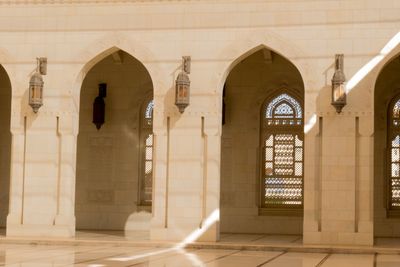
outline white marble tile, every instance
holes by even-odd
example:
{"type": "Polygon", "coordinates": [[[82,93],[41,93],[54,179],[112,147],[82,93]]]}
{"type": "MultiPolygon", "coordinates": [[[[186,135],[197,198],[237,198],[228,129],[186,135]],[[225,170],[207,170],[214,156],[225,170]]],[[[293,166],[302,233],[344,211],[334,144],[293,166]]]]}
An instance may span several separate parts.
{"type": "Polygon", "coordinates": [[[326,255],[327,254],[317,253],[286,253],[269,262],[261,266],[276,267],[315,267],[326,255]]]}
{"type": "Polygon", "coordinates": [[[336,267],[340,266],[341,267],[373,267],[374,265],[374,255],[366,254],[333,254],[324,262],[323,267],[336,267]]]}
{"type": "Polygon", "coordinates": [[[126,251],[126,253],[122,254],[117,254],[113,256],[106,256],[104,253],[104,257],[100,258],[92,258],[92,260],[88,260],[84,261],[76,262],[75,266],[91,266],[89,265],[97,266],[95,265],[104,266],[125,266],[146,264],[153,263],[157,265],[159,262],[168,261],[172,259],[177,256],[182,255],[181,251],[159,248],[150,248],[150,249],[133,252],[126,251]]]}
{"type": "Polygon", "coordinates": [[[223,258],[218,259],[211,262],[206,265],[208,267],[226,266],[226,267],[230,266],[234,267],[238,266],[257,266],[266,262],[267,261],[280,254],[280,252],[269,252],[247,251],[242,251],[237,253],[229,255],[223,258]]]}
{"type": "MultiPolygon", "coordinates": [[[[144,247],[109,246],[51,246],[0,244],[0,266],[17,267],[61,267],[65,266],[92,267],[98,266],[123,267],[134,265],[139,266],[164,267],[186,266],[231,267],[241,266],[298,267],[314,267],[323,261],[327,254],[321,253],[285,253],[278,251],[246,251],[215,249],[198,249],[174,250],[166,248],[144,247]]],[[[374,254],[363,255],[357,254],[332,254],[323,262],[322,267],[372,267],[374,263],[374,254]]],[[[377,267],[394,267],[400,266],[400,255],[376,255],[377,267]]]]}

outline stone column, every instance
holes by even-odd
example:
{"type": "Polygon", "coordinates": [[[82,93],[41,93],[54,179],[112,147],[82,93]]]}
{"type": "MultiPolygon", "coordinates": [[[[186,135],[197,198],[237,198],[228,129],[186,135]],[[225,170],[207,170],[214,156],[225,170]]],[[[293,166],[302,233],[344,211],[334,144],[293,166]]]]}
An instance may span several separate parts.
{"type": "Polygon", "coordinates": [[[323,132],[322,155],[322,208],[321,219],[322,243],[337,244],[352,243],[355,221],[354,215],[355,213],[355,162],[356,158],[355,149],[355,140],[356,136],[355,119],[353,116],[347,116],[343,113],[339,115],[333,113],[331,116],[324,116],[323,132]]]}
{"type": "MultiPolygon", "coordinates": [[[[317,161],[313,168],[319,168],[321,177],[319,182],[317,175],[314,176],[319,188],[314,191],[319,192],[320,196],[316,193],[317,203],[314,215],[312,210],[305,209],[304,242],[308,244],[335,244],[358,245],[373,245],[373,218],[372,214],[373,206],[372,194],[373,186],[372,168],[373,162],[372,118],[364,112],[349,112],[338,114],[334,112],[325,112],[320,114],[323,122],[319,127],[319,131],[321,148],[320,152],[321,158],[320,167],[317,161]]],[[[312,200],[306,199],[306,203],[312,200]]],[[[319,145],[315,142],[314,147],[319,145]]]]}
{"type": "Polygon", "coordinates": [[[176,116],[165,116],[166,129],[161,129],[154,125],[155,144],[154,157],[155,164],[154,179],[154,189],[153,216],[151,228],[151,239],[157,240],[176,240],[189,242],[198,239],[205,241],[217,241],[219,233],[220,149],[220,133],[219,118],[215,116],[195,116],[191,113],[180,115],[169,113],[176,116]]]}
{"type": "Polygon", "coordinates": [[[152,214],[150,236],[151,234],[151,239],[158,240],[165,240],[165,230],[168,226],[167,217],[167,188],[168,156],[168,134],[167,130],[162,123],[161,115],[155,112],[153,118],[153,137],[154,135],[153,164],[154,168],[153,173],[153,195],[152,214]]]}
{"type": "MultiPolygon", "coordinates": [[[[20,118],[23,122],[24,127],[16,127],[12,126],[13,137],[12,178],[11,206],[7,224],[7,235],[14,236],[47,236],[68,237],[73,235],[74,224],[67,224],[57,215],[58,201],[58,182],[61,181],[60,186],[68,186],[59,191],[61,194],[65,190],[74,191],[74,185],[62,182],[66,172],[62,165],[66,163],[60,151],[62,147],[70,146],[69,150],[74,149],[74,141],[63,144],[58,134],[58,126],[59,116],[56,112],[48,111],[42,108],[36,115],[31,110],[27,109],[21,114],[27,114],[20,118]]],[[[60,203],[61,210],[64,211],[66,201],[70,201],[69,206],[73,205],[73,195],[69,194],[68,200],[62,197],[60,203]]],[[[13,116],[12,121],[13,126],[16,120],[13,116]]]]}
{"type": "Polygon", "coordinates": [[[358,169],[357,172],[357,182],[356,195],[358,211],[356,215],[357,230],[358,234],[356,238],[356,244],[365,244],[372,245],[373,243],[374,232],[373,227],[374,220],[373,216],[374,204],[374,193],[373,195],[374,187],[374,132],[373,125],[374,119],[373,115],[367,113],[364,115],[359,117],[359,122],[357,142],[357,155],[358,155],[356,164],[358,169]]]}
{"type": "Polygon", "coordinates": [[[77,132],[74,126],[78,119],[76,115],[68,113],[66,114],[62,114],[57,117],[58,129],[58,144],[59,148],[58,153],[58,163],[57,202],[57,212],[54,224],[61,227],[68,228],[70,237],[75,235],[75,216],[74,212],[75,208],[75,195],[76,161],[77,132]]]}
{"type": "Polygon", "coordinates": [[[204,144],[203,154],[204,158],[203,163],[203,187],[204,191],[202,196],[203,206],[203,218],[201,228],[204,228],[204,232],[199,239],[202,241],[219,241],[220,208],[220,183],[221,139],[221,130],[220,119],[216,116],[209,116],[204,118],[203,140],[204,144]]]}
{"type": "Polygon", "coordinates": [[[16,115],[12,115],[11,120],[11,132],[12,136],[11,155],[10,187],[9,202],[9,213],[7,217],[7,235],[13,235],[12,231],[11,231],[14,227],[22,224],[23,203],[24,191],[24,174],[25,148],[25,144],[24,117],[16,115]]]}
{"type": "Polygon", "coordinates": [[[314,113],[310,115],[306,115],[305,120],[306,125],[305,126],[304,175],[304,208],[303,237],[304,243],[313,243],[313,241],[319,239],[318,234],[321,228],[321,182],[322,176],[321,172],[322,132],[322,128],[323,122],[317,114],[314,113]]]}

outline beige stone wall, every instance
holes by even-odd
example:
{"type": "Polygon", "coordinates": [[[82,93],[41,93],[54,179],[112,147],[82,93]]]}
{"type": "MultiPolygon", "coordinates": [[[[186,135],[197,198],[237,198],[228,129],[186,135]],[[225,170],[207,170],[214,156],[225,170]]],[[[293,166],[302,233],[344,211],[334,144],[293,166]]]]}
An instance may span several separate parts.
{"type": "Polygon", "coordinates": [[[11,147],[11,134],[9,128],[10,122],[11,100],[11,89],[10,82],[6,73],[4,69],[0,66],[0,125],[2,125],[0,132],[0,227],[6,227],[6,219],[8,212],[9,199],[10,179],[10,169],[11,147]]]}
{"type": "Polygon", "coordinates": [[[152,83],[147,71],[136,59],[124,52],[120,52],[122,63],[116,62],[111,55],[97,63],[88,73],[82,85],[80,103],[79,129],[77,149],[76,198],[76,229],[94,229],[125,230],[129,220],[133,220],[134,214],[138,212],[138,191],[140,172],[140,128],[142,104],[152,96],[152,83]],[[98,93],[98,83],[107,83],[106,111],[105,124],[98,131],[92,122],[93,102],[98,93]]]}
{"type": "Polygon", "coordinates": [[[382,66],[400,52],[398,33],[400,2],[391,0],[275,1],[204,1],[103,1],[98,3],[44,2],[0,1],[0,62],[11,78],[12,94],[11,130],[12,134],[11,191],[10,211],[7,220],[7,234],[14,235],[70,236],[74,234],[75,222],[74,202],[76,174],[76,153],[79,122],[79,98],[83,80],[95,63],[121,48],[136,58],[146,67],[153,82],[155,104],[154,117],[155,147],[154,176],[155,188],[151,235],[153,239],[182,239],[194,231],[205,231],[206,240],[218,240],[218,214],[220,210],[221,110],[222,88],[232,68],[253,52],[263,46],[279,53],[295,65],[304,81],[306,134],[305,139],[305,199],[303,229],[304,243],[351,244],[371,244],[373,235],[373,201],[374,161],[373,157],[374,85],[382,66]],[[335,53],[345,53],[345,73],[351,86],[347,105],[338,116],[330,104],[330,82],[335,53]],[[48,73],[45,77],[44,105],[36,116],[27,104],[27,88],[30,75],[35,68],[35,59],[39,56],[46,56],[49,62],[48,73]],[[180,69],[181,56],[192,56],[191,87],[191,102],[184,114],[179,114],[174,104],[174,81],[180,69]],[[216,220],[209,229],[203,226],[209,216],[216,220]]]}
{"type": "MultiPolygon", "coordinates": [[[[226,121],[222,128],[221,169],[221,232],[302,234],[302,216],[271,216],[259,215],[260,199],[260,173],[263,169],[260,165],[262,151],[260,147],[260,120],[261,112],[265,99],[277,93],[280,89],[284,88],[303,93],[303,81],[296,67],[281,56],[275,53],[270,54],[268,50],[261,49],[245,59],[230,72],[226,82],[225,93],[226,113],[225,117],[226,121]]],[[[285,92],[291,94],[291,90],[285,92]]]]}

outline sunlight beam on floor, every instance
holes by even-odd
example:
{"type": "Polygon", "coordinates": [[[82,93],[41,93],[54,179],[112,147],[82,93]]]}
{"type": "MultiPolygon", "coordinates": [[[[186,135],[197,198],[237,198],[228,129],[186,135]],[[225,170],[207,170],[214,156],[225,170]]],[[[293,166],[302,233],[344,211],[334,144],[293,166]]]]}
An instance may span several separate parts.
{"type": "Polygon", "coordinates": [[[219,209],[216,209],[208,216],[202,225],[203,227],[199,228],[195,230],[190,234],[182,241],[173,247],[154,252],[150,252],[137,255],[128,256],[124,257],[116,257],[107,259],[113,261],[131,261],[144,258],[172,252],[180,253],[186,256],[194,265],[198,266],[202,266],[203,264],[194,254],[188,253],[184,250],[185,246],[195,241],[211,227],[211,226],[219,221],[220,215],[219,209]]]}

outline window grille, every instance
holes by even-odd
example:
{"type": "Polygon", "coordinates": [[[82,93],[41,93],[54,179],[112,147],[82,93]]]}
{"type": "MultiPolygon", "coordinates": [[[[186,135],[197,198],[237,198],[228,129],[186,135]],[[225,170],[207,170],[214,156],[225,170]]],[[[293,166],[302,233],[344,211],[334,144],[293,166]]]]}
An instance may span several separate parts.
{"type": "Polygon", "coordinates": [[[298,100],[286,93],[282,93],[272,98],[264,105],[263,112],[262,132],[263,162],[261,175],[262,179],[261,185],[262,199],[261,207],[269,209],[301,209],[303,206],[303,171],[304,145],[303,116],[302,107],[298,100]]]}
{"type": "Polygon", "coordinates": [[[151,100],[146,102],[145,108],[143,109],[141,119],[140,135],[141,159],[141,169],[139,179],[139,186],[140,190],[139,195],[139,202],[141,206],[151,206],[152,204],[153,165],[153,135],[152,131],[153,119],[153,114],[154,102],[155,101],[151,100]]]}
{"type": "Polygon", "coordinates": [[[390,197],[388,202],[389,210],[400,210],[400,100],[398,96],[396,99],[397,101],[392,102],[393,104],[389,106],[389,112],[388,139],[387,137],[388,143],[389,151],[388,160],[389,161],[388,168],[388,172],[389,180],[388,184],[390,197]]]}

